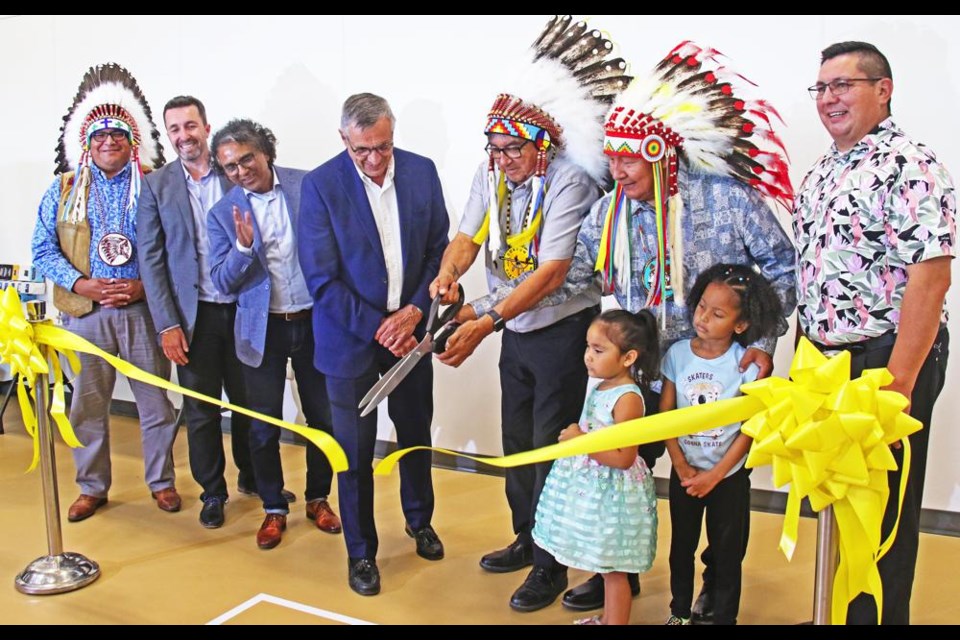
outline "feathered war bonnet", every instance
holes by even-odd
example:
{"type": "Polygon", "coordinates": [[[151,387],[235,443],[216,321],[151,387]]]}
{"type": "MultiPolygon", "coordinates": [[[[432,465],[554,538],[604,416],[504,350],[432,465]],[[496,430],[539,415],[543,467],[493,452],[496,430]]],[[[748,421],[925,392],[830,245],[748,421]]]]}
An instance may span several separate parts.
{"type": "MultiPolygon", "coordinates": [[[[764,100],[745,100],[741,96],[747,84],[757,86],[744,77],[717,63],[719,52],[685,41],[671,51],[648,76],[637,79],[618,97],[607,118],[603,151],[609,156],[641,158],[653,165],[654,203],[657,215],[658,258],[654,266],[645,306],[658,306],[672,293],[678,304],[683,304],[682,242],[680,220],[683,208],[682,195],[678,190],[678,153],[686,162],[706,172],[734,177],[791,210],[793,195],[785,147],[772,129],[771,116],[783,122],[776,110],[764,100]]],[[[629,291],[630,267],[626,198],[618,183],[606,215],[596,267],[603,275],[604,291],[612,291],[615,278],[623,291],[629,291]]]]}
{"type": "Polygon", "coordinates": [[[133,168],[126,205],[128,213],[135,212],[143,171],[143,163],[152,168],[159,168],[165,163],[159,142],[160,134],[153,122],[151,110],[136,81],[126,69],[113,62],[89,68],[83,79],[71,106],[65,116],[57,149],[55,175],[75,171],[74,185],[68,206],[64,208],[64,218],[73,222],[84,220],[87,215],[87,199],[90,182],[90,167],[91,161],[90,144],[92,135],[100,130],[117,129],[126,132],[131,143],[133,168]]]}
{"type": "MultiPolygon", "coordinates": [[[[608,59],[614,46],[599,30],[591,29],[584,21],[573,23],[571,16],[554,16],[530,48],[529,59],[520,62],[521,69],[509,90],[497,96],[490,110],[484,130],[485,134],[498,133],[525,139],[536,146],[537,156],[530,207],[525,218],[529,223],[506,240],[510,247],[526,247],[533,244],[534,253],[538,242],[546,184],[545,176],[549,159],[558,153],[586,171],[600,184],[606,178],[606,160],[602,153],[603,123],[606,112],[616,95],[628,85],[631,77],[626,75],[626,64],[622,58],[608,59]]],[[[484,222],[473,240],[480,245],[489,236],[488,249],[496,256],[501,247],[501,232],[499,227],[500,207],[506,194],[505,180],[491,155],[488,174],[490,201],[484,222]]]]}

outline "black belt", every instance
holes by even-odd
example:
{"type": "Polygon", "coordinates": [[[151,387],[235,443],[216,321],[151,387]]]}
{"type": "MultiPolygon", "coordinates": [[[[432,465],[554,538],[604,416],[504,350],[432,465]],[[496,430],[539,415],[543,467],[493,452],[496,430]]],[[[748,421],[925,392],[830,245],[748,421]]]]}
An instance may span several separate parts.
{"type": "MultiPolygon", "coordinates": [[[[895,344],[897,337],[897,332],[891,331],[882,335],[862,341],[854,343],[837,345],[824,345],[813,341],[814,346],[822,352],[839,351],[841,350],[850,352],[854,356],[884,348],[891,347],[895,344]]],[[[946,323],[940,323],[937,336],[946,329],[946,323]]]]}
{"type": "Polygon", "coordinates": [[[311,317],[312,309],[307,308],[299,311],[276,313],[271,312],[269,315],[271,317],[286,321],[294,321],[304,319],[311,317]]]}

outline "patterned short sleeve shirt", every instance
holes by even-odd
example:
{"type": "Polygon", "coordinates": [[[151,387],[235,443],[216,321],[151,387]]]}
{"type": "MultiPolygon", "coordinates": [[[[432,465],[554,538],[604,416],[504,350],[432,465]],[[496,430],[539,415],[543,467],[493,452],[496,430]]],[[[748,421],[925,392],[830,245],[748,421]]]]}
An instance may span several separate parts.
{"type": "MultiPolygon", "coordinates": [[[[797,293],[799,320],[805,335],[825,345],[851,344],[896,330],[899,323],[900,307],[907,280],[907,267],[940,256],[955,256],[956,230],[955,222],[956,202],[952,178],[931,150],[911,140],[888,118],[850,150],[841,153],[835,146],[815,164],[805,178],[796,196],[793,225],[798,251],[797,293]]],[[[946,321],[945,307],[940,320],[946,321]]]]}

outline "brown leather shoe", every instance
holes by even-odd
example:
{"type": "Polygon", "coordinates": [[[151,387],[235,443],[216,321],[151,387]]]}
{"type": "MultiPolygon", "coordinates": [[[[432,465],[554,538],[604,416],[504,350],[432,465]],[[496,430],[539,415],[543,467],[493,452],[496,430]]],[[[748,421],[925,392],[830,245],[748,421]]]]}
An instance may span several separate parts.
{"type": "Polygon", "coordinates": [[[271,549],[277,546],[280,542],[282,537],[282,533],[286,528],[286,515],[282,514],[267,513],[265,518],[256,536],[257,544],[260,549],[271,549]]]}
{"type": "Polygon", "coordinates": [[[332,534],[339,534],[342,530],[342,525],[340,519],[332,509],[327,500],[323,499],[321,500],[312,500],[306,504],[306,512],[308,519],[315,521],[317,527],[322,531],[332,534]]]}
{"type": "Polygon", "coordinates": [[[84,494],[80,495],[69,508],[68,513],[68,521],[73,522],[81,521],[93,515],[99,508],[107,503],[107,497],[96,497],[84,494]]]}
{"type": "Polygon", "coordinates": [[[181,499],[175,488],[169,487],[156,492],[152,492],[152,496],[157,502],[158,507],[162,510],[169,512],[176,512],[180,510],[181,506],[181,499]]]}

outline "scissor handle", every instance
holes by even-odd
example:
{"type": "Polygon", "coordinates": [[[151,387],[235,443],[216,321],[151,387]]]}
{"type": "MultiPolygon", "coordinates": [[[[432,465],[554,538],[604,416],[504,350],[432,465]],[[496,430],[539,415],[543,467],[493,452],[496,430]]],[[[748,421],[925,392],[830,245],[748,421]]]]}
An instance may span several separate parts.
{"type": "Polygon", "coordinates": [[[441,314],[439,313],[442,297],[439,293],[434,297],[430,309],[426,331],[431,334],[436,335],[440,328],[455,318],[463,306],[465,298],[464,290],[461,284],[458,283],[458,296],[457,300],[446,307],[441,314]]]}
{"type": "Polygon", "coordinates": [[[445,351],[448,338],[452,336],[460,325],[459,323],[452,322],[442,326],[439,334],[435,335],[432,350],[435,354],[440,354],[445,351]]]}

